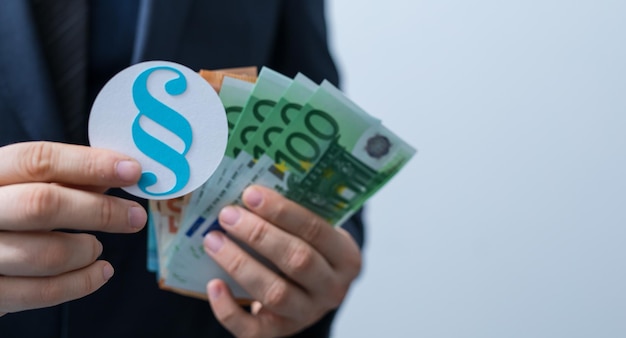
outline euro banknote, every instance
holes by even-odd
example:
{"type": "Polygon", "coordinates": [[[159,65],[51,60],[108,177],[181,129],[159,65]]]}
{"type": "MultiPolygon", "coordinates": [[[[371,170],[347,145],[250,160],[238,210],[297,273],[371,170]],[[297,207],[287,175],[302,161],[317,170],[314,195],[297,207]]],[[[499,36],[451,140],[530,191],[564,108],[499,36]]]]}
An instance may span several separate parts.
{"type": "MultiPolygon", "coordinates": [[[[220,79],[221,85],[216,88],[229,116],[229,139],[224,159],[212,177],[190,196],[177,202],[180,206],[175,214],[164,204],[151,203],[150,213],[156,236],[157,249],[159,281],[162,288],[192,296],[203,297],[209,280],[219,278],[226,281],[235,297],[244,300],[249,297],[246,291],[240,286],[203,251],[203,238],[209,231],[221,230],[216,217],[223,206],[240,203],[241,192],[252,183],[271,188],[322,217],[335,226],[339,226],[364,205],[366,201],[396,175],[415,154],[415,149],[383,125],[379,119],[369,114],[328,81],[317,84],[301,73],[291,79],[264,66],[254,84],[227,74],[220,79]]],[[[263,258],[242,244],[243,248],[263,262],[263,258]]]]}

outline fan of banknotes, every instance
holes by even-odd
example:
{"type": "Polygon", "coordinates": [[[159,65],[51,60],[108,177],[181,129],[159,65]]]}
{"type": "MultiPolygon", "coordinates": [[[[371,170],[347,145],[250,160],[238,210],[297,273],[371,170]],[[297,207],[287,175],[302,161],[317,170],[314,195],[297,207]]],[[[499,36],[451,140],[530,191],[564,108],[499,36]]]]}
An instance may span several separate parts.
{"type": "Polygon", "coordinates": [[[327,80],[318,85],[301,73],[292,79],[265,67],[257,74],[255,67],[199,72],[217,91],[227,114],[229,137],[224,158],[215,172],[205,184],[190,194],[176,199],[150,202],[148,265],[151,270],[157,272],[160,288],[205,299],[206,282],[216,277],[227,281],[235,298],[248,299],[247,293],[234,281],[203,251],[203,236],[219,227],[217,216],[223,206],[238,203],[243,189],[252,184],[259,184],[273,189],[319,215],[335,226],[339,226],[356,211],[406,164],[415,153],[413,148],[350,100],[327,80]]]}

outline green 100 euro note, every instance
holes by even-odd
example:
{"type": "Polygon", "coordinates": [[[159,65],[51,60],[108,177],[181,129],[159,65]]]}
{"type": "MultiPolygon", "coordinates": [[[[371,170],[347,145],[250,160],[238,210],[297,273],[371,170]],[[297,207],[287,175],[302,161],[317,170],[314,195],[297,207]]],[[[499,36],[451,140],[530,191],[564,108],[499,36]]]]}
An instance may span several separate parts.
{"type": "Polygon", "coordinates": [[[258,161],[258,175],[252,182],[273,188],[292,200],[316,213],[332,224],[339,225],[348,217],[361,207],[365,201],[395,175],[414,154],[415,150],[352,102],[328,82],[324,82],[284,133],[279,137],[258,161]]]}
{"type": "MultiPolygon", "coordinates": [[[[260,101],[253,93],[263,93],[265,85],[259,80],[232,130],[227,158],[228,163],[222,172],[217,189],[208,189],[210,196],[201,198],[206,204],[188,208],[197,212],[183,214],[183,225],[177,234],[168,257],[167,268],[170,273],[166,280],[172,286],[190,291],[203,293],[207,282],[213,278],[223,278],[231,287],[235,297],[246,298],[247,294],[226,275],[203,251],[203,236],[218,226],[216,221],[219,210],[228,204],[237,203],[244,188],[252,184],[259,184],[273,189],[324,218],[331,224],[339,226],[356,211],[406,164],[416,152],[413,148],[345,96],[342,92],[326,81],[317,86],[301,74],[292,81],[278,80],[282,84],[273,91],[281,97],[271,96],[271,104],[267,100],[263,114],[251,114],[260,101]],[[246,129],[246,137],[241,137],[246,129]]],[[[273,72],[261,70],[261,74],[275,74],[273,72]]]]}

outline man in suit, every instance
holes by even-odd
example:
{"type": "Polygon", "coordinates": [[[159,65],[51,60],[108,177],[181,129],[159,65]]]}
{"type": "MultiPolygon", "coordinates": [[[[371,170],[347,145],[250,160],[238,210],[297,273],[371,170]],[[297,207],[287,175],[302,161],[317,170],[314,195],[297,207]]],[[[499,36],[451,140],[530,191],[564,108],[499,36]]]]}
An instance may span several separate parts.
{"type": "Polygon", "coordinates": [[[87,29],[73,29],[77,32],[88,32],[86,46],[66,48],[73,52],[85,47],[83,76],[68,82],[75,87],[57,81],[65,73],[57,63],[73,56],[60,56],[47,40],[49,15],[57,12],[39,7],[48,0],[3,0],[0,4],[0,146],[0,193],[0,315],[1,337],[219,337],[228,335],[263,337],[293,335],[319,337],[328,336],[334,311],[340,304],[359,271],[363,229],[359,214],[336,230],[306,210],[261,187],[251,187],[243,196],[248,209],[230,209],[220,214],[220,223],[253,248],[259,248],[257,225],[262,224],[261,237],[276,251],[265,254],[282,270],[280,276],[262,266],[224,236],[205,241],[206,251],[224,266],[231,260],[241,263],[226,270],[259,301],[250,310],[237,305],[222,280],[211,281],[207,287],[208,303],[157,289],[155,276],[146,270],[145,201],[134,201],[119,191],[103,196],[108,188],[133,184],[139,179],[141,168],[133,158],[107,151],[67,143],[86,144],[87,108],[104,82],[126,66],[145,60],[170,60],[197,70],[251,65],[268,66],[291,77],[300,71],[318,82],[325,78],[337,84],[338,76],[327,47],[323,0],[254,0],[220,1],[182,0],[75,0],[87,5],[87,29]],[[52,229],[69,229],[60,233],[52,229]]]}

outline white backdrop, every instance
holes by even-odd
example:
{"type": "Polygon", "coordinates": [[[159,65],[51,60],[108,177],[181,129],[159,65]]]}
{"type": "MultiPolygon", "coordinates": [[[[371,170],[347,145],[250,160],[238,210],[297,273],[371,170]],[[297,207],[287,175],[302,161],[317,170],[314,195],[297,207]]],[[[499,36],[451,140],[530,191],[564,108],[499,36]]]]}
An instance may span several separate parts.
{"type": "Polygon", "coordinates": [[[341,311],[333,333],[340,337],[626,337],[626,1],[596,0],[474,0],[327,0],[333,49],[343,74],[343,87],[351,98],[420,150],[406,168],[370,201],[367,212],[368,228],[364,270],[341,311]]]}

